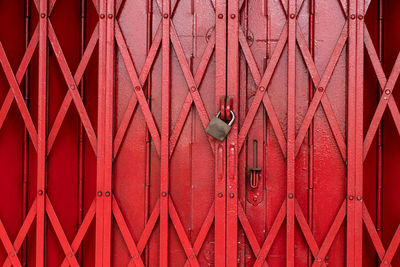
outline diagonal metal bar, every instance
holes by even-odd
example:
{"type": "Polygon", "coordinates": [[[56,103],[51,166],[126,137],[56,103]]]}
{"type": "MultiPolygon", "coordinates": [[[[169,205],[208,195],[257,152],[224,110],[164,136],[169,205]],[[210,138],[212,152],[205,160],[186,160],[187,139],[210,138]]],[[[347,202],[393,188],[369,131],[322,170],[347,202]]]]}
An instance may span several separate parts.
{"type": "MultiPolygon", "coordinates": [[[[137,248],[139,252],[140,256],[143,252],[144,248],[145,248],[148,241],[159,217],[160,213],[160,200],[158,200],[147,222],[140,238],[138,242],[137,243],[137,248]]],[[[129,262],[128,266],[135,266],[134,263],[133,259],[129,262]]]]}
{"type": "Polygon", "coordinates": [[[55,54],[60,67],[66,82],[68,86],[68,92],[71,96],[73,100],[77,110],[87,134],[88,138],[95,153],[96,153],[97,149],[97,140],[95,132],[88,115],[78,90],[77,83],[73,77],[65,57],[60,45],[57,37],[53,27],[49,20],[48,27],[48,37],[55,54]]]}
{"type": "MultiPolygon", "coordinates": [[[[121,122],[114,139],[114,150],[113,148],[114,158],[118,154],[120,147],[134,113],[137,103],[136,93],[133,93],[129,100],[128,105],[123,115],[121,122]]],[[[153,64],[161,43],[161,23],[158,28],[154,38],[148,54],[145,61],[143,68],[139,77],[140,84],[144,85],[153,64]]]]}
{"type": "Polygon", "coordinates": [[[256,256],[256,261],[254,265],[254,267],[259,267],[263,266],[263,265],[275,239],[281,227],[286,216],[286,200],[285,200],[282,205],[268,234],[268,235],[263,244],[260,251],[256,256]]]}
{"type": "MultiPolygon", "coordinates": [[[[47,147],[47,154],[49,154],[51,150],[60,129],[62,123],[66,115],[70,105],[72,102],[72,95],[68,92],[64,98],[64,99],[56,116],[55,120],[48,136],[47,147]]],[[[78,85],[80,83],[86,68],[89,62],[98,41],[98,23],[91,36],[87,46],[80,62],[74,76],[75,83],[78,85]]],[[[90,143],[92,144],[94,140],[90,143]]]]}
{"type": "Polygon", "coordinates": [[[198,86],[195,81],[191,72],[183,50],[183,48],[179,40],[176,30],[172,21],[170,25],[171,37],[171,41],[177,56],[180,65],[191,94],[199,116],[204,128],[206,128],[209,122],[209,116],[205,108],[204,104],[198,91],[198,86]]]}
{"type": "Polygon", "coordinates": [[[393,238],[390,244],[382,261],[380,265],[380,267],[384,267],[389,265],[392,261],[396,251],[398,249],[400,242],[400,224],[397,228],[393,238]]]}
{"type": "Polygon", "coordinates": [[[365,159],[373,140],[380,122],[382,119],[385,110],[388,105],[394,121],[394,122],[400,135],[400,115],[397,104],[392,96],[393,90],[394,88],[400,73],[400,52],[398,55],[389,78],[387,80],[382,66],[380,62],[373,44],[372,40],[368,31],[367,27],[365,25],[364,32],[364,40],[366,48],[370,58],[381,88],[383,93],[379,101],[378,105],[371,122],[364,140],[364,161],[365,159]]]}
{"type": "MultiPolygon", "coordinates": [[[[215,212],[215,203],[214,201],[202,225],[198,235],[194,243],[193,248],[195,254],[198,255],[208,233],[214,220],[215,212]]],[[[190,261],[186,260],[184,267],[187,267],[191,266],[190,261]]]]}
{"type": "Polygon", "coordinates": [[[340,228],[343,223],[346,216],[346,200],[344,200],[340,208],[338,213],[335,218],[334,221],[331,226],[316,257],[317,260],[313,263],[312,267],[320,266],[322,259],[325,259],[328,252],[331,247],[334,240],[340,228]],[[321,261],[318,261],[318,258],[321,259],[321,261]]]}
{"type": "Polygon", "coordinates": [[[180,220],[177,212],[171,198],[169,198],[169,214],[173,225],[177,233],[186,255],[192,267],[198,266],[199,267],[200,265],[196,256],[196,254],[185,232],[185,230],[180,220]]]}
{"type": "MultiPolygon", "coordinates": [[[[255,255],[258,255],[260,251],[260,246],[258,242],[254,232],[247,217],[243,208],[242,204],[238,204],[238,218],[243,228],[246,237],[252,250],[255,255]]],[[[268,265],[265,258],[265,261],[264,266],[268,266],[268,265]]]]}
{"type": "Polygon", "coordinates": [[[35,145],[35,149],[37,149],[37,143],[38,135],[32,119],[21,92],[19,86],[19,84],[13,72],[10,64],[7,57],[3,46],[0,41],[0,62],[4,71],[6,77],[11,87],[11,91],[13,92],[15,100],[20,111],[20,112],[33,143],[35,145]]]}
{"type": "Polygon", "coordinates": [[[65,254],[66,255],[70,265],[73,266],[79,266],[79,263],[78,263],[73,250],[72,249],[70,245],[59,220],[48,196],[46,194],[46,202],[45,209],[46,207],[46,212],[53,228],[58,239],[65,254]]]}
{"type": "MultiPolygon", "coordinates": [[[[35,199],[31,206],[31,207],[21,227],[13,244],[14,249],[16,254],[17,253],[18,253],[33,222],[35,218],[36,214],[36,199],[35,199]]],[[[14,256],[12,255],[8,255],[3,265],[3,267],[11,267],[12,265],[11,256],[14,256]]]]}
{"type": "Polygon", "coordinates": [[[17,253],[14,248],[12,244],[2,221],[0,219],[0,238],[1,242],[2,242],[7,254],[8,254],[9,258],[7,258],[12,264],[13,266],[17,266],[21,267],[22,266],[17,256],[17,253]]]}
{"type": "Polygon", "coordinates": [[[136,71],[131,55],[129,51],[121,30],[117,22],[115,25],[116,30],[115,33],[115,38],[123,60],[125,65],[131,82],[134,88],[134,92],[141,108],[144,117],[158,154],[160,154],[160,135],[147,101],[143,91],[143,84],[141,83],[136,71]]]}
{"type": "Polygon", "coordinates": [[[112,209],[116,223],[127,246],[130,254],[136,266],[144,266],[143,262],[140,256],[140,254],[130,232],[122,213],[116,200],[114,196],[112,199],[112,209]]]}
{"type": "MultiPolygon", "coordinates": [[[[90,206],[89,210],[88,210],[84,219],[81,224],[75,237],[71,244],[71,248],[75,254],[78,250],[81,244],[83,239],[89,228],[94,218],[96,207],[96,199],[95,197],[90,206]]],[[[68,267],[69,265],[68,260],[66,257],[61,265],[63,267],[68,267]]]]}
{"type": "MultiPolygon", "coordinates": [[[[193,100],[192,94],[189,92],[187,95],[183,105],[178,116],[178,118],[172,131],[170,138],[170,158],[173,153],[180,135],[181,134],[192,104],[193,100]]],[[[194,81],[197,85],[198,89],[204,76],[206,70],[209,63],[215,47],[215,34],[214,32],[208,42],[207,46],[203,54],[198,67],[196,73],[194,77],[194,81]]]]}
{"type": "MultiPolygon", "coordinates": [[[[19,67],[17,71],[15,76],[18,84],[22,82],[28,66],[30,62],[38,44],[38,36],[39,32],[37,26],[34,31],[25,53],[22,59],[19,67]]],[[[14,99],[14,96],[12,88],[10,88],[6,97],[0,109],[0,129],[1,129],[7,115],[14,99]]],[[[32,142],[36,151],[37,149],[37,134],[36,129],[33,125],[34,131],[34,138],[31,137],[32,142]]]]}
{"type": "MultiPolygon", "coordinates": [[[[238,151],[240,152],[257,112],[262,100],[268,97],[266,93],[268,87],[287,41],[288,34],[287,31],[287,22],[282,30],[282,31],[270,61],[261,79],[255,60],[248,46],[247,41],[243,43],[243,36],[239,35],[239,40],[248,64],[253,76],[253,78],[258,85],[258,89],[253,99],[253,101],[248,111],[238,136],[238,151]]],[[[286,155],[286,141],[281,127],[279,121],[273,108],[269,105],[270,101],[268,101],[268,105],[264,106],[268,108],[267,112],[281,148],[283,154],[286,155]]]]}
{"type": "Polygon", "coordinates": [[[304,37],[299,26],[297,29],[297,42],[304,60],[314,84],[317,89],[307,111],[299,130],[296,139],[296,155],[297,155],[304,140],[304,138],[307,133],[309,127],[319,105],[321,102],[323,107],[333,134],[344,161],[346,158],[346,143],[340,129],[339,125],[333,112],[333,109],[325,93],[326,92],[326,88],[332,76],[334,70],[348,38],[348,27],[347,21],[344,26],[322,77],[320,77],[304,37]]]}

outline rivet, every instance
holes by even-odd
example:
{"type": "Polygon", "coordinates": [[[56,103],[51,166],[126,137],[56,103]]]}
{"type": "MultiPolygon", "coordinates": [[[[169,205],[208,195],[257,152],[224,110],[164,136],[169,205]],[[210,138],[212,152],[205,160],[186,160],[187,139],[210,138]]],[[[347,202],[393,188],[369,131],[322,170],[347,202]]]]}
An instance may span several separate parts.
{"type": "Polygon", "coordinates": [[[253,201],[257,201],[258,197],[257,199],[257,196],[254,196],[253,199],[253,201]]]}
{"type": "Polygon", "coordinates": [[[169,16],[166,12],[163,16],[166,20],[169,16]]]}
{"type": "Polygon", "coordinates": [[[317,259],[318,262],[322,262],[322,260],[319,256],[317,259]]]}
{"type": "Polygon", "coordinates": [[[14,257],[15,256],[15,252],[11,252],[9,255],[10,257],[14,257]]]}
{"type": "Polygon", "coordinates": [[[353,195],[349,195],[349,200],[353,200],[354,198],[354,196],[353,195]]]}
{"type": "Polygon", "coordinates": [[[289,199],[293,199],[294,195],[293,193],[289,193],[288,196],[289,199]]]}
{"type": "Polygon", "coordinates": [[[165,197],[167,196],[167,193],[166,192],[162,192],[162,196],[165,197]]]}
{"type": "Polygon", "coordinates": [[[360,20],[362,20],[364,18],[363,15],[359,15],[358,18],[360,20]]]}
{"type": "Polygon", "coordinates": [[[110,19],[114,18],[113,17],[113,14],[109,14],[108,17],[110,19]]]}
{"type": "Polygon", "coordinates": [[[100,18],[103,19],[105,18],[105,14],[100,14],[100,18]]]}
{"type": "Polygon", "coordinates": [[[218,193],[218,197],[221,198],[223,197],[223,194],[222,193],[218,193]]]}
{"type": "Polygon", "coordinates": [[[192,255],[190,255],[190,259],[193,259],[191,260],[195,259],[195,257],[192,253],[192,255]]]}
{"type": "Polygon", "coordinates": [[[357,15],[353,14],[349,17],[354,20],[356,17],[356,16],[357,15]]]}
{"type": "Polygon", "coordinates": [[[43,190],[38,190],[38,194],[41,195],[43,195],[43,190]]]}
{"type": "Polygon", "coordinates": [[[265,92],[265,87],[261,86],[260,88],[259,86],[259,90],[263,92],[264,90],[265,92]]]}
{"type": "Polygon", "coordinates": [[[223,18],[223,14],[218,14],[218,18],[221,19],[223,18]]]}
{"type": "Polygon", "coordinates": [[[385,94],[390,95],[391,93],[392,92],[388,89],[386,89],[385,92],[385,94]]]}
{"type": "Polygon", "coordinates": [[[359,201],[362,199],[361,195],[358,195],[357,197],[357,201],[358,199],[359,201]]]}
{"type": "Polygon", "coordinates": [[[231,18],[234,19],[236,18],[236,15],[235,14],[231,14],[231,18]]]}
{"type": "Polygon", "coordinates": [[[46,16],[46,14],[45,13],[41,13],[41,18],[45,18],[46,16]]]}
{"type": "Polygon", "coordinates": [[[291,15],[290,13],[290,18],[293,19],[297,16],[293,13],[291,15]]]}
{"type": "Polygon", "coordinates": [[[136,259],[140,258],[139,257],[139,255],[135,254],[134,257],[136,259]]]}
{"type": "Polygon", "coordinates": [[[100,198],[102,196],[102,192],[100,191],[98,191],[97,194],[100,198]]]}
{"type": "Polygon", "coordinates": [[[75,89],[75,86],[74,85],[70,85],[70,89],[73,90],[75,89]]]}
{"type": "Polygon", "coordinates": [[[135,87],[136,91],[140,91],[141,89],[141,87],[139,86],[137,86],[135,87]]]}
{"type": "Polygon", "coordinates": [[[68,258],[69,256],[70,258],[74,256],[73,255],[70,251],[68,254],[68,258]]]}
{"type": "Polygon", "coordinates": [[[323,87],[319,87],[318,90],[319,92],[323,92],[324,90],[324,88],[323,87]]]}
{"type": "Polygon", "coordinates": [[[234,193],[231,193],[229,194],[230,198],[234,198],[235,194],[234,196],[234,193]]]}
{"type": "Polygon", "coordinates": [[[387,265],[389,265],[388,261],[385,260],[384,264],[387,265]]]}
{"type": "Polygon", "coordinates": [[[191,91],[194,92],[196,91],[196,87],[194,85],[192,88],[191,86],[191,91]]]}
{"type": "Polygon", "coordinates": [[[108,191],[106,191],[105,194],[106,197],[109,197],[110,196],[110,192],[108,191]]]}

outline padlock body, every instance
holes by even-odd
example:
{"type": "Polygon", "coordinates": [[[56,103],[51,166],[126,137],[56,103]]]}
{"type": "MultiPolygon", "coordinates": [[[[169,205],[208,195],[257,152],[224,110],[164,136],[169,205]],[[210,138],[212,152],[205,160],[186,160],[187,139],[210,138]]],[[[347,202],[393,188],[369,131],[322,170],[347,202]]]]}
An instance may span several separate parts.
{"type": "Polygon", "coordinates": [[[222,141],[225,139],[229,132],[231,128],[231,126],[230,126],[222,120],[217,117],[213,117],[208,125],[205,130],[207,133],[216,139],[220,141],[222,141]]]}

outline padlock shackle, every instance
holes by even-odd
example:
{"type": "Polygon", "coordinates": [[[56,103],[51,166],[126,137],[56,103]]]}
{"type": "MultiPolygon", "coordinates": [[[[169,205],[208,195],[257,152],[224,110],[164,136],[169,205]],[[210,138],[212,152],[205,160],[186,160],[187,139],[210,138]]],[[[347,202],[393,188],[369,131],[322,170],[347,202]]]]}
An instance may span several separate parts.
{"type": "Polygon", "coordinates": [[[232,117],[232,118],[228,124],[230,127],[232,125],[235,119],[235,115],[233,111],[231,110],[230,109],[230,113],[232,117]]]}

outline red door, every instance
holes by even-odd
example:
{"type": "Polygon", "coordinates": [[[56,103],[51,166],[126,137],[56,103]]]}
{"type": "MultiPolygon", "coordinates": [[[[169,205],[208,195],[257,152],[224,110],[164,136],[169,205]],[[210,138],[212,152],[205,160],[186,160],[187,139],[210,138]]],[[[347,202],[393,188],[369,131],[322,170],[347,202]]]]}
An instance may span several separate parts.
{"type": "Polygon", "coordinates": [[[400,4],[394,0],[118,0],[23,0],[0,2],[0,163],[2,193],[0,197],[0,258],[4,266],[341,266],[400,266],[397,250],[400,243],[399,154],[400,115],[395,91],[400,70],[398,27],[400,4]],[[205,132],[209,122],[217,113],[226,123],[234,121],[225,141],[217,141],[205,132]]]}

